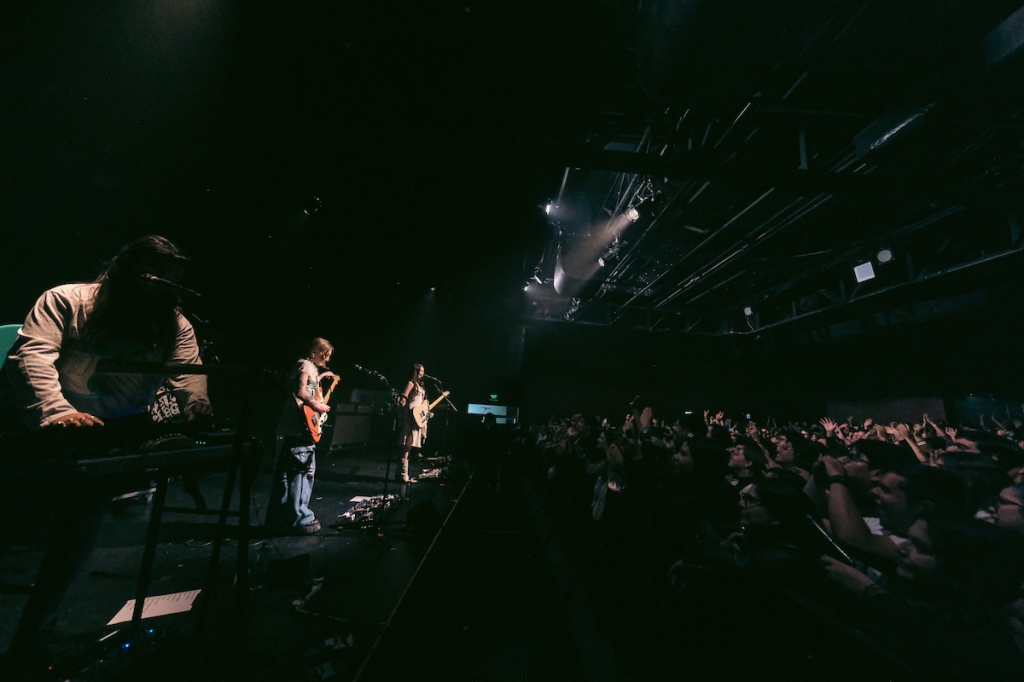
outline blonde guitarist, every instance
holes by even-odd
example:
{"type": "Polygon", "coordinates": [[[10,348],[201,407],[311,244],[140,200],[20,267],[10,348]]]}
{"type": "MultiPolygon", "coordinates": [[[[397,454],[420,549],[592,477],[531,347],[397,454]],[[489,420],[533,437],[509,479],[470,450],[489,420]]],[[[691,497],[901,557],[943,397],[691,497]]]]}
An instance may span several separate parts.
{"type": "Polygon", "coordinates": [[[316,434],[311,431],[310,420],[305,417],[306,408],[316,417],[328,414],[330,407],[316,398],[320,395],[320,382],[336,376],[326,368],[334,349],[326,339],[318,338],[311,343],[305,358],[299,360],[289,379],[291,393],[287,396],[277,430],[280,456],[267,513],[266,525],[285,533],[312,534],[320,530],[320,524],[309,507],[316,468],[315,456],[316,442],[319,438],[319,420],[313,419],[317,427],[316,434]]]}
{"type": "Polygon", "coordinates": [[[425,420],[420,424],[415,417],[414,412],[422,405],[428,403],[423,381],[425,374],[424,366],[420,364],[414,364],[411,378],[407,383],[403,392],[399,397],[399,404],[405,408],[402,412],[400,440],[402,451],[402,461],[396,477],[400,482],[408,483],[416,481],[409,477],[409,455],[413,448],[422,448],[426,437],[427,426],[425,420]]]}

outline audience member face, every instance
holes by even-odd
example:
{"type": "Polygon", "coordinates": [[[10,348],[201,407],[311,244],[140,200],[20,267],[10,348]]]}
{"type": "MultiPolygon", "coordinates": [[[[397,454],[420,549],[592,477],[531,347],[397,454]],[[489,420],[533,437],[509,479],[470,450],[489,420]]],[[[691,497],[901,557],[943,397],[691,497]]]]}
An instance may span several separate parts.
{"type": "Polygon", "coordinates": [[[879,518],[883,527],[899,535],[905,535],[914,520],[913,515],[901,486],[907,479],[893,472],[886,472],[880,478],[874,492],[879,509],[879,518]]]}
{"type": "Polygon", "coordinates": [[[795,454],[794,449],[787,436],[781,434],[771,439],[776,445],[776,454],[775,461],[781,464],[787,464],[792,462],[795,454]]]}
{"type": "Polygon", "coordinates": [[[854,449],[849,456],[841,456],[836,459],[844,465],[848,478],[856,482],[856,485],[866,491],[871,489],[878,484],[881,474],[879,470],[875,469],[871,469],[867,459],[860,455],[854,449]]]}
{"type": "Polygon", "coordinates": [[[757,494],[756,485],[752,484],[744,488],[740,494],[741,525],[745,528],[760,527],[766,527],[774,524],[774,520],[768,513],[757,494]]]}
{"type": "Polygon", "coordinates": [[[1014,487],[1009,487],[1001,490],[993,510],[993,519],[996,525],[1024,535],[1024,500],[1018,490],[1014,487]]]}
{"type": "Polygon", "coordinates": [[[907,533],[907,540],[898,547],[898,552],[900,556],[897,572],[902,578],[919,580],[929,578],[937,572],[938,568],[936,559],[933,554],[931,537],[928,532],[928,523],[923,519],[919,519],[912,524],[907,533]]]}
{"type": "Polygon", "coordinates": [[[680,471],[687,473],[693,472],[693,460],[688,445],[685,441],[673,456],[673,461],[680,471]]]}
{"type": "Polygon", "coordinates": [[[607,453],[608,447],[608,442],[606,434],[603,432],[598,435],[597,441],[597,449],[602,453],[607,453]]]}
{"type": "Polygon", "coordinates": [[[729,456],[728,466],[732,474],[738,478],[750,476],[751,470],[751,462],[747,459],[742,445],[734,445],[728,448],[729,456]]]}

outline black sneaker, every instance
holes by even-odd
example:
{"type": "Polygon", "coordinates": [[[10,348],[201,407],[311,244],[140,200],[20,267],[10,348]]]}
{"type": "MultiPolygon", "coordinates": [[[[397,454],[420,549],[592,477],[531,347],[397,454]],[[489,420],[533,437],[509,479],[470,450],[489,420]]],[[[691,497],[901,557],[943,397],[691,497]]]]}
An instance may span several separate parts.
{"type": "Polygon", "coordinates": [[[295,528],[298,535],[309,535],[314,534],[321,530],[321,523],[317,520],[313,520],[312,522],[295,528]]]}

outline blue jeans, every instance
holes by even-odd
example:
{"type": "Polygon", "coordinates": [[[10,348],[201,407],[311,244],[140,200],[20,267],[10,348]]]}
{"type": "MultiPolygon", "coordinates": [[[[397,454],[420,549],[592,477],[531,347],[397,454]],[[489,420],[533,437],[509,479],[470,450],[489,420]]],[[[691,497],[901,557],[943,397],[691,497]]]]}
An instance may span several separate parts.
{"type": "Polygon", "coordinates": [[[301,444],[294,440],[286,438],[281,451],[277,472],[275,476],[270,506],[267,513],[267,525],[277,525],[297,527],[307,525],[315,521],[315,516],[309,508],[316,467],[315,458],[315,444],[301,444]]]}

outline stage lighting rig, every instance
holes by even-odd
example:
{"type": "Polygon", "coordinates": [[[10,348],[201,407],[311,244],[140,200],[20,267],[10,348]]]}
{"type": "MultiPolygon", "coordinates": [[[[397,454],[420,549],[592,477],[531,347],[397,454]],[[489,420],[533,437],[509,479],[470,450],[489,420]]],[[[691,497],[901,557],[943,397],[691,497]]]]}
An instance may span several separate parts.
{"type": "Polygon", "coordinates": [[[603,267],[618,260],[621,247],[626,243],[616,238],[609,246],[602,255],[598,257],[598,263],[600,267],[603,267]]]}

